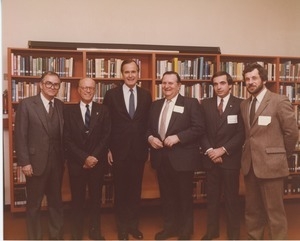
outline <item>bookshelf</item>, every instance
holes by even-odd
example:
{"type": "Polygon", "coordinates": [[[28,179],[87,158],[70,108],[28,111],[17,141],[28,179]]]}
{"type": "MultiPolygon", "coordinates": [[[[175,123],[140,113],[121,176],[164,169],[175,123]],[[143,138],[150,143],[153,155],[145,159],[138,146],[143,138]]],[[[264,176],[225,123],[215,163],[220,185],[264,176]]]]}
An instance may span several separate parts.
{"type": "MultiPolygon", "coordinates": [[[[64,101],[66,105],[78,103],[79,99],[77,91],[77,84],[79,79],[86,76],[94,78],[97,84],[97,89],[94,100],[101,103],[107,89],[112,88],[122,83],[119,69],[122,60],[129,58],[136,59],[140,67],[139,85],[150,91],[154,100],[162,97],[162,92],[160,87],[162,74],[168,70],[178,71],[182,79],[182,85],[181,94],[197,98],[199,100],[213,96],[213,89],[209,79],[216,70],[226,70],[233,76],[234,80],[233,94],[242,98],[248,98],[247,92],[243,84],[241,72],[245,64],[251,62],[259,62],[267,68],[270,77],[267,86],[272,91],[283,94],[289,94],[295,108],[295,116],[300,120],[299,102],[300,94],[300,57],[260,56],[231,55],[204,53],[182,53],[178,51],[131,51],[83,50],[41,49],[13,48],[8,48],[8,71],[7,75],[8,83],[8,120],[9,142],[9,159],[11,198],[11,212],[25,212],[24,200],[26,195],[25,182],[19,169],[16,165],[17,159],[14,147],[14,121],[15,111],[18,106],[19,101],[38,92],[38,84],[41,73],[46,70],[53,70],[61,74],[62,86],[57,97],[64,101]]],[[[160,197],[155,172],[151,167],[150,162],[146,162],[142,190],[142,199],[154,199],[160,197]]],[[[195,191],[194,198],[196,203],[205,202],[205,174],[196,172],[194,180],[195,191]]],[[[111,177],[107,176],[103,190],[103,206],[112,206],[112,192],[111,177]]],[[[286,184],[288,190],[300,183],[300,170],[298,165],[287,179],[286,184]]],[[[64,173],[62,193],[64,201],[70,201],[69,182],[67,168],[64,173]]],[[[285,198],[300,198],[300,192],[286,192],[285,198]]],[[[300,147],[300,139],[293,156],[298,160],[300,147]]],[[[241,189],[239,193],[243,194],[243,181],[241,176],[241,189]]]]}

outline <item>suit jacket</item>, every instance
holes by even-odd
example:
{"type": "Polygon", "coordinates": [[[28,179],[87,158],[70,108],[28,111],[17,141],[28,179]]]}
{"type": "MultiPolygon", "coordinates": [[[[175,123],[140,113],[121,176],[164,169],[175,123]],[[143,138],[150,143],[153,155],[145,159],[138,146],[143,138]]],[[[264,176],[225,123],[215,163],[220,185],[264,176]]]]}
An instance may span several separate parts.
{"type": "MultiPolygon", "coordinates": [[[[244,142],[244,126],[242,116],[241,118],[240,104],[242,100],[232,95],[230,95],[228,102],[224,111],[220,117],[217,107],[217,97],[210,98],[208,99],[204,99],[200,105],[202,113],[205,119],[206,128],[205,126],[206,131],[201,140],[201,147],[204,153],[208,148],[217,148],[222,146],[226,149],[228,154],[225,153],[222,157],[224,163],[218,164],[221,168],[232,169],[239,169],[241,161],[242,146],[244,142]]],[[[211,168],[215,165],[206,154],[203,158],[203,166],[206,168],[211,168]]]]}
{"type": "Polygon", "coordinates": [[[95,102],[92,102],[92,108],[89,131],[86,130],[82,116],[80,108],[80,103],[72,106],[68,106],[65,110],[64,119],[65,117],[64,133],[64,137],[65,145],[68,161],[69,172],[75,173],[79,173],[83,170],[83,166],[85,161],[88,156],[92,156],[97,157],[98,161],[97,165],[103,166],[106,162],[106,158],[108,146],[108,142],[111,128],[110,118],[108,108],[95,102]]]}
{"type": "Polygon", "coordinates": [[[113,158],[116,162],[124,160],[128,155],[128,154],[133,152],[137,159],[140,160],[146,161],[148,156],[148,147],[146,135],[148,115],[150,107],[152,100],[150,93],[144,89],[137,86],[137,104],[133,120],[129,115],[125,104],[122,86],[119,87],[111,89],[106,92],[105,97],[103,103],[108,106],[110,113],[112,121],[112,127],[110,139],[109,143],[109,147],[113,155],[113,158]]]}
{"type": "Polygon", "coordinates": [[[241,104],[242,117],[244,121],[246,138],[242,155],[242,170],[245,176],[249,171],[252,164],[255,175],[259,178],[275,178],[287,176],[289,174],[288,167],[287,158],[294,150],[296,142],[298,138],[298,129],[292,105],[286,96],[273,93],[267,90],[262,102],[256,112],[252,125],[249,124],[249,110],[251,98],[244,100],[241,104]]]}
{"type": "MultiPolygon", "coordinates": [[[[199,167],[200,162],[199,139],[204,132],[204,120],[200,112],[200,107],[199,103],[196,99],[185,97],[178,95],[178,97],[175,106],[180,106],[183,110],[182,112],[173,110],[166,134],[166,137],[175,134],[180,138],[180,142],[174,145],[170,148],[155,149],[151,147],[150,158],[153,168],[158,169],[163,159],[163,152],[166,152],[173,168],[177,171],[192,171],[199,167]]],[[[153,135],[155,137],[160,138],[158,127],[160,114],[164,103],[165,99],[161,99],[156,101],[152,104],[150,112],[148,132],[147,136],[153,135]]]]}
{"type": "MultiPolygon", "coordinates": [[[[18,162],[19,166],[23,166],[31,164],[33,169],[34,175],[41,176],[46,167],[48,158],[49,146],[49,135],[46,117],[47,113],[40,96],[40,93],[38,95],[26,98],[27,99],[22,100],[18,106],[15,123],[15,140],[18,162]]],[[[62,137],[63,135],[63,108],[64,104],[59,100],[55,98],[54,101],[54,107],[57,111],[60,125],[61,141],[61,153],[63,153],[62,137]]],[[[61,158],[62,167],[63,165],[63,155],[61,158]]]]}

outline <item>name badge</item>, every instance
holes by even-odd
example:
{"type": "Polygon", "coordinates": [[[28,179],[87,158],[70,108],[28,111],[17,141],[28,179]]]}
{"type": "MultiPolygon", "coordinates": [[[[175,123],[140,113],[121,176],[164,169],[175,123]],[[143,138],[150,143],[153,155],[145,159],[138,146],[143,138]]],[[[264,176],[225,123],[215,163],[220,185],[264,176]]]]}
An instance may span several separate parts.
{"type": "Polygon", "coordinates": [[[182,106],[176,106],[175,104],[173,111],[179,113],[183,113],[184,111],[184,107],[182,106]]]}
{"type": "Polygon", "coordinates": [[[238,120],[237,115],[228,115],[227,118],[227,123],[230,124],[234,124],[238,123],[238,120]]]}
{"type": "Polygon", "coordinates": [[[271,122],[271,116],[259,116],[258,119],[258,125],[262,126],[266,126],[270,124],[271,122]]]}

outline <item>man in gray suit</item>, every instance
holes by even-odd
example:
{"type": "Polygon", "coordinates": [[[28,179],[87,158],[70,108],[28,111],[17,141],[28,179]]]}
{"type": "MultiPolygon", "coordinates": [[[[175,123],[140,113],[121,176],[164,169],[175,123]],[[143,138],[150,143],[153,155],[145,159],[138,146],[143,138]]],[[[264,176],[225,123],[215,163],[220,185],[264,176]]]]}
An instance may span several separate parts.
{"type": "Polygon", "coordinates": [[[242,155],[242,171],[244,176],[246,191],[245,198],[246,202],[245,217],[246,226],[249,239],[263,239],[265,225],[267,224],[269,229],[270,239],[279,239],[283,240],[287,239],[287,222],[283,200],[283,187],[284,177],[289,176],[287,157],[291,155],[295,147],[296,142],[298,138],[298,129],[292,105],[286,96],[281,95],[268,91],[265,85],[268,79],[266,70],[260,64],[254,63],[245,67],[243,75],[247,90],[252,96],[241,103],[241,111],[244,122],[246,138],[242,155]]]}
{"type": "Polygon", "coordinates": [[[40,207],[44,194],[46,195],[49,215],[49,239],[62,239],[63,215],[63,210],[61,192],[61,185],[63,170],[63,150],[62,145],[63,123],[63,103],[59,100],[54,98],[58,92],[61,82],[59,76],[54,72],[47,72],[42,75],[39,86],[41,91],[38,95],[27,98],[20,102],[16,113],[15,130],[16,149],[18,162],[18,165],[22,166],[22,170],[26,177],[26,186],[27,196],[26,215],[28,239],[33,240],[41,240],[43,237],[41,226],[40,213],[40,207]]]}

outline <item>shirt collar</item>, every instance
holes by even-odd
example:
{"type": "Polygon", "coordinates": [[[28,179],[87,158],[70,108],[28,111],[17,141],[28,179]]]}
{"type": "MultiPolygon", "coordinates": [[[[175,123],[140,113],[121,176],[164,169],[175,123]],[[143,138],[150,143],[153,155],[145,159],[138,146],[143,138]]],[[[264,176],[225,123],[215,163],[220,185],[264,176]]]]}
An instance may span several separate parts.
{"type": "MultiPolygon", "coordinates": [[[[82,101],[80,101],[80,106],[85,108],[87,104],[82,101]]],[[[88,103],[90,110],[92,106],[92,101],[89,103],[88,103]]]]}
{"type": "Polygon", "coordinates": [[[42,101],[45,106],[48,106],[50,101],[52,101],[53,104],[52,104],[54,107],[54,97],[52,100],[48,100],[43,94],[44,93],[40,92],[40,96],[42,101]]]}
{"type": "Polygon", "coordinates": [[[228,93],[227,96],[226,96],[222,98],[218,96],[217,97],[217,103],[220,103],[221,99],[223,99],[223,103],[227,103],[230,97],[230,93],[228,93]]]}
{"type": "Polygon", "coordinates": [[[123,84],[123,91],[128,92],[131,90],[129,89],[133,89],[133,92],[136,93],[136,84],[133,88],[129,88],[126,84],[123,84]]]}
{"type": "MultiPolygon", "coordinates": [[[[171,102],[173,102],[175,104],[177,100],[179,94],[178,94],[175,96],[171,99],[170,98],[171,102]]],[[[167,101],[166,97],[165,99],[165,103],[167,101]]]]}
{"type": "MultiPolygon", "coordinates": [[[[266,86],[256,97],[257,101],[260,103],[261,103],[267,91],[267,90],[266,86]]],[[[252,95],[252,101],[254,97],[252,95]]]]}

